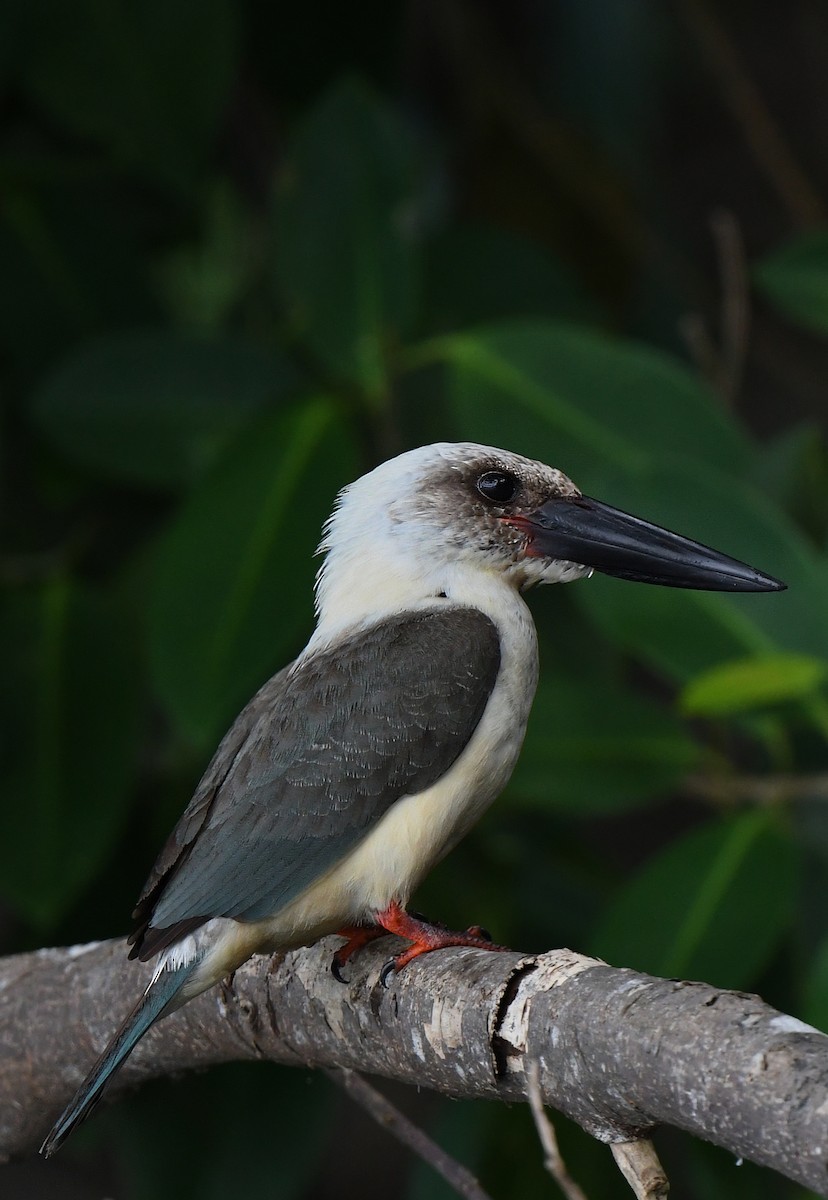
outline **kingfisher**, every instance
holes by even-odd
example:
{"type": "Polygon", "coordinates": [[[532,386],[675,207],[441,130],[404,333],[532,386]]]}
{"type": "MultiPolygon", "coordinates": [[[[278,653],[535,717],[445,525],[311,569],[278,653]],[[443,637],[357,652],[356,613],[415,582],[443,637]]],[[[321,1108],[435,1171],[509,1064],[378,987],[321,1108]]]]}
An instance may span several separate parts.
{"type": "Polygon", "coordinates": [[[493,947],[481,928],[452,932],[407,912],[408,899],[429,870],[461,839],[506,785],[519,755],[538,679],[538,637],[523,594],[536,584],[568,583],[600,572],[637,583],[729,592],[773,592],[786,584],[726,555],[585,495],[562,471],[507,451],[473,443],[439,443],[411,450],[379,465],[342,491],[322,533],[323,564],[316,579],[316,626],[303,652],[261,688],[232,724],[156,862],[135,908],[130,957],[157,963],[151,980],[40,1148],[50,1156],[97,1102],[106,1085],[149,1027],[233,971],[254,953],[294,949],[336,932],[345,938],[331,965],[338,977],[351,955],[371,938],[392,932],[409,943],[383,970],[383,982],[422,953],[454,945],[493,947]]]}

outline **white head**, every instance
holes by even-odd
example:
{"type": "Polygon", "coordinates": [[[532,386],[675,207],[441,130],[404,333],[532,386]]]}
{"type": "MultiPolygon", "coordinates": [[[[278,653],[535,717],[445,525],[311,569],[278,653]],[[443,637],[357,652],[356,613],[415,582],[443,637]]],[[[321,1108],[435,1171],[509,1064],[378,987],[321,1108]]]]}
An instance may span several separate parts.
{"type": "Polygon", "coordinates": [[[517,591],[537,583],[567,582],[592,573],[590,569],[571,562],[531,554],[531,539],[519,520],[553,498],[579,497],[579,490],[561,471],[506,451],[473,443],[438,443],[406,452],[384,463],[343,490],[326,525],[320,549],[327,556],[317,578],[317,611],[322,623],[334,616],[338,625],[346,611],[351,618],[391,611],[440,595],[467,602],[469,586],[494,581],[517,591]]]}
{"type": "Polygon", "coordinates": [[[514,603],[518,592],[536,583],[568,582],[591,574],[594,569],[629,580],[686,588],[732,591],[771,591],[785,588],[780,582],[718,552],[586,496],[561,471],[501,449],[470,443],[440,443],[412,450],[386,462],[344,489],[326,526],[320,549],[327,556],[317,579],[318,638],[324,640],[337,629],[405,609],[438,602],[441,598],[490,610],[514,603]]]}

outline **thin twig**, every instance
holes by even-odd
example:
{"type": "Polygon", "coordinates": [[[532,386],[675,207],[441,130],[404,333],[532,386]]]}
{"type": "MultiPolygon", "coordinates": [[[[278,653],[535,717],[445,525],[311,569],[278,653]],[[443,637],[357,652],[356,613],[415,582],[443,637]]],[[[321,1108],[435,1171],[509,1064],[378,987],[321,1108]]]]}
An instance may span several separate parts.
{"type": "Polygon", "coordinates": [[[491,1200],[468,1169],[453,1158],[376,1089],[357,1073],[349,1069],[334,1070],[328,1068],[325,1073],[331,1081],[341,1088],[381,1126],[411,1150],[437,1173],[465,1200],[491,1200]]]}
{"type": "Polygon", "coordinates": [[[544,1108],[540,1080],[540,1071],[537,1061],[531,1061],[527,1068],[527,1091],[530,1109],[544,1153],[544,1166],[556,1181],[567,1200],[587,1200],[584,1192],[569,1174],[560,1152],[554,1128],[544,1108]]]}
{"type": "Polygon", "coordinates": [[[732,405],[738,396],[742,381],[748,345],[750,312],[748,275],[741,231],[734,215],[726,210],[720,210],[712,215],[711,226],[717,249],[721,282],[721,336],[719,389],[724,399],[732,405]]]}
{"type": "Polygon", "coordinates": [[[793,221],[800,226],[811,226],[824,222],[826,218],[825,205],[803,172],[786,143],[777,124],[747,70],[735,46],[711,5],[705,0],[678,0],[677,8],[698,44],[710,69],[716,78],[725,102],[742,129],[753,156],[786,206],[793,221]]]}
{"type": "Polygon", "coordinates": [[[637,1200],[666,1200],[669,1193],[669,1182],[657,1156],[653,1143],[648,1138],[634,1141],[611,1144],[611,1149],[616,1163],[635,1194],[637,1200]]]}
{"type": "Polygon", "coordinates": [[[708,329],[705,319],[699,313],[688,313],[679,320],[679,329],[701,374],[729,405],[734,404],[740,390],[747,353],[750,309],[748,275],[740,229],[734,215],[721,209],[711,216],[711,227],[716,247],[719,266],[721,301],[720,326],[720,347],[716,344],[708,329]]]}
{"type": "Polygon", "coordinates": [[[737,775],[710,776],[701,774],[693,774],[685,777],[682,784],[683,790],[703,800],[720,804],[749,803],[765,806],[796,800],[828,800],[828,773],[815,774],[773,774],[765,776],[737,775]]]}
{"type": "Polygon", "coordinates": [[[718,382],[722,375],[723,366],[718,348],[711,337],[704,318],[699,313],[687,313],[680,317],[678,323],[679,331],[701,376],[714,388],[718,388],[718,382]]]}

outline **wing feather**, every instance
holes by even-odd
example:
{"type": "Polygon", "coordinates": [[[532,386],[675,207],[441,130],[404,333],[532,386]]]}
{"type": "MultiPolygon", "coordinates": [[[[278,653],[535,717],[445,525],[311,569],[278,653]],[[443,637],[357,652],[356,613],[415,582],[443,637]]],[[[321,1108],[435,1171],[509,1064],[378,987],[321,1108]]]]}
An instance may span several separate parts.
{"type": "Polygon", "coordinates": [[[134,914],[137,923],[132,954],[145,959],[213,916],[254,921],[273,914],[344,857],[399,798],[427,789],[447,771],[470,739],[488,702],[500,665],[499,638],[494,624],[474,609],[456,608],[403,614],[366,629],[345,644],[312,656],[273,677],[256,695],[227,734],[151,873],[134,914]]]}

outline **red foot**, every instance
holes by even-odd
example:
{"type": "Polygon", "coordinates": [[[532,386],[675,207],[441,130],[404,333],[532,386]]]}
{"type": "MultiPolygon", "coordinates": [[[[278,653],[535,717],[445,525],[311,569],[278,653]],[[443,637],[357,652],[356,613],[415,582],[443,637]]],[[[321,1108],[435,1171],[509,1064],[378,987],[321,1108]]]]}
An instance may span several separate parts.
{"type": "Polygon", "coordinates": [[[337,931],[338,935],[347,939],[345,944],[336,951],[332,959],[331,970],[335,978],[342,984],[347,982],[342,975],[342,969],[352,956],[365,945],[376,939],[385,935],[386,931],[383,927],[375,924],[348,926],[337,931]]]}
{"type": "Polygon", "coordinates": [[[387,962],[381,971],[380,980],[385,987],[390,974],[401,970],[417,957],[437,949],[458,946],[468,946],[495,951],[506,951],[507,947],[494,944],[481,926],[473,926],[462,932],[454,932],[414,917],[404,911],[395,901],[387,909],[376,914],[377,925],[388,931],[404,938],[412,943],[410,947],[387,962]]]}

